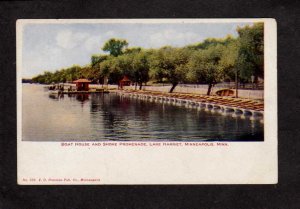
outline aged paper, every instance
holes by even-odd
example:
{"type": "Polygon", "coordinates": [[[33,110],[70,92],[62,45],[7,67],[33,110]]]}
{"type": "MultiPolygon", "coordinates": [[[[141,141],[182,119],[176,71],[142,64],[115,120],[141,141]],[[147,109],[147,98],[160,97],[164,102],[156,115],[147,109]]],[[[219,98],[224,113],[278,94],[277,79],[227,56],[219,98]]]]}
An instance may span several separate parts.
{"type": "Polygon", "coordinates": [[[278,176],[277,147],[277,34],[276,21],[272,19],[157,19],[29,20],[22,19],[16,22],[17,32],[17,146],[18,184],[29,185],[150,184],[276,184],[278,176]]]}

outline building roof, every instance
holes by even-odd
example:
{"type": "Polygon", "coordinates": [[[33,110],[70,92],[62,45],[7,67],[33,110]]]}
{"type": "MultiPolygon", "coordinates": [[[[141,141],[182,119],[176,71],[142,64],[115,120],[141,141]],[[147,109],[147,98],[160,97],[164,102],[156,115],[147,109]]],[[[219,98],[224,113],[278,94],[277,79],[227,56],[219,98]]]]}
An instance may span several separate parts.
{"type": "Polygon", "coordinates": [[[122,82],[126,81],[130,81],[128,77],[126,76],[125,75],[121,81],[122,82]]]}
{"type": "Polygon", "coordinates": [[[92,82],[87,79],[79,79],[72,82],[75,83],[89,83],[92,82]]]}

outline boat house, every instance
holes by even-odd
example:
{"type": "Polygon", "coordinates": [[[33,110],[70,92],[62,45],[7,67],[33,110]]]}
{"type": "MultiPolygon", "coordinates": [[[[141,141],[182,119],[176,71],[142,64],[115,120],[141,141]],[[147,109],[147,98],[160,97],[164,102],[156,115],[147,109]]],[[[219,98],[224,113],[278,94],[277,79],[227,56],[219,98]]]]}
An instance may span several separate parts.
{"type": "Polygon", "coordinates": [[[122,80],[119,81],[119,86],[122,90],[123,86],[130,86],[131,82],[129,78],[126,76],[124,76],[122,80]]]}
{"type": "Polygon", "coordinates": [[[89,83],[90,83],[92,82],[86,79],[79,79],[72,82],[76,84],[76,90],[79,91],[88,91],[89,89],[89,83]]]}

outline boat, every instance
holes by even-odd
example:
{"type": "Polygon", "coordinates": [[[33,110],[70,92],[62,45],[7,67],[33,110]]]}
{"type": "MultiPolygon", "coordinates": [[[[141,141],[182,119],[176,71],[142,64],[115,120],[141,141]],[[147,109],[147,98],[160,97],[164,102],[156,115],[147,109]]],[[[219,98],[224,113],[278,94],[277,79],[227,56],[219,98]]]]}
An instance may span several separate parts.
{"type": "Polygon", "coordinates": [[[216,90],[216,94],[219,96],[234,96],[235,95],[235,91],[231,89],[221,89],[217,91],[216,90]]]}

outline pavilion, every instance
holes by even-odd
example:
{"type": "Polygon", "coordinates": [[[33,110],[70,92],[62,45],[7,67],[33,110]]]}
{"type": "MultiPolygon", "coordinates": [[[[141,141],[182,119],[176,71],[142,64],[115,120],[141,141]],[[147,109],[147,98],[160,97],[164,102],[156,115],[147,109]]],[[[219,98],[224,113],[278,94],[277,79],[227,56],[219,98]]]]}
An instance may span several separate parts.
{"type": "Polygon", "coordinates": [[[88,91],[89,89],[89,83],[90,83],[92,82],[87,79],[85,79],[81,78],[83,79],[79,79],[72,82],[76,84],[76,90],[79,91],[88,91]]]}
{"type": "Polygon", "coordinates": [[[130,86],[131,80],[126,76],[124,76],[122,80],[119,81],[119,85],[122,90],[123,86],[130,86]]]}

